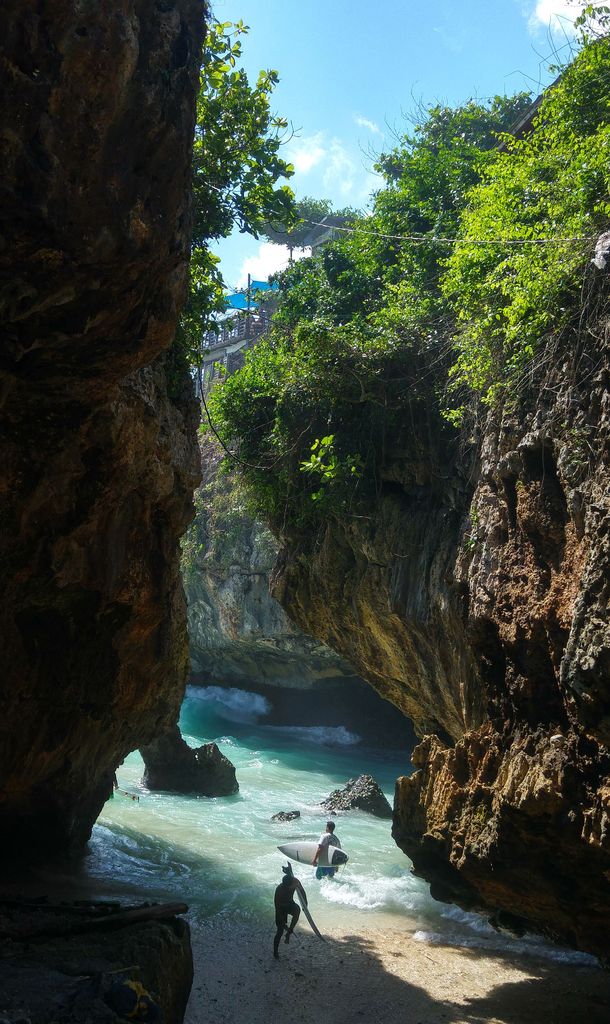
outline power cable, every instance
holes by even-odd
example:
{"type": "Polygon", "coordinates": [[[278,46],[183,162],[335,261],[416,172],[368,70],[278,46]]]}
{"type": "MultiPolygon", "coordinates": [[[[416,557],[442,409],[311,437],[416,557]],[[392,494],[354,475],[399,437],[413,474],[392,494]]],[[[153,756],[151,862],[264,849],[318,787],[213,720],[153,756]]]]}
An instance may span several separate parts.
{"type": "MultiPolygon", "coordinates": [[[[475,239],[469,238],[432,236],[423,234],[405,235],[388,234],[359,227],[333,225],[302,218],[302,222],[314,227],[320,227],[351,234],[363,234],[391,241],[403,241],[419,244],[442,245],[446,244],[511,246],[516,245],[539,244],[563,244],[595,241],[598,235],[584,236],[552,237],[509,239],[496,238],[486,239],[475,239]]],[[[208,182],[204,183],[218,192],[224,191],[208,182]]],[[[227,198],[237,198],[236,194],[227,198]]]]}
{"type": "Polygon", "coordinates": [[[313,421],[310,421],[297,437],[294,444],[288,449],[280,452],[276,458],[268,465],[247,462],[226,446],[215,426],[213,422],[205,396],[203,385],[203,378],[201,368],[197,366],[197,374],[199,383],[201,403],[205,412],[207,421],[211,430],[227,456],[233,461],[246,468],[260,471],[269,472],[287,456],[294,453],[298,448],[299,443],[301,439],[313,425],[313,421]]]}
{"type": "Polygon", "coordinates": [[[595,241],[597,236],[547,237],[543,238],[517,239],[479,239],[432,236],[420,234],[416,235],[396,235],[373,231],[362,228],[324,224],[324,222],[316,222],[305,219],[305,223],[318,227],[325,227],[333,230],[356,234],[364,234],[393,241],[406,241],[421,244],[512,245],[543,244],[557,244],[595,241]]]}

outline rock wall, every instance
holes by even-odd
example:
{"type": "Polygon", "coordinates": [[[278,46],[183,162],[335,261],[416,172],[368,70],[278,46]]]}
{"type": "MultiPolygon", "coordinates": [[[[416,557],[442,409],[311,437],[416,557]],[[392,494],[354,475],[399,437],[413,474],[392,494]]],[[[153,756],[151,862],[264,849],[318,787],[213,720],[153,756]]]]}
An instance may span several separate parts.
{"type": "Polygon", "coordinates": [[[297,624],[348,658],[360,675],[416,724],[420,732],[435,732],[444,737],[456,739],[484,719],[485,697],[464,630],[465,592],[454,573],[465,516],[474,489],[473,454],[461,460],[459,446],[439,421],[433,434],[427,418],[412,424],[412,432],[388,442],[386,463],[378,469],[380,480],[379,495],[374,505],[366,508],[366,516],[341,521],[334,517],[320,526],[313,543],[310,535],[281,535],[282,545],[270,584],[273,594],[297,624]]]}
{"type": "Polygon", "coordinates": [[[190,160],[203,23],[201,0],[125,1],[38,0],[29,5],[7,0],[0,13],[1,62],[0,119],[4,161],[1,183],[0,312],[5,335],[0,360],[2,495],[0,630],[3,640],[0,741],[0,821],[4,855],[38,856],[84,842],[107,794],[113,768],[129,752],[176,722],[187,664],[185,609],[179,572],[178,539],[191,516],[192,492],[199,474],[195,436],[197,414],[189,381],[171,345],[185,292],[189,237],[190,160]]]}
{"type": "Polygon", "coordinates": [[[266,527],[251,515],[237,476],[221,470],[222,453],[212,439],[201,441],[203,482],[196,496],[197,515],[184,542],[183,569],[187,599],[192,682],[197,684],[234,687],[260,693],[268,699],[271,708],[268,722],[285,724],[345,726],[363,735],[401,746],[412,745],[413,736],[408,724],[387,701],[380,701],[368,684],[358,677],[350,663],[325,644],[296,627],[269,591],[269,582],[278,551],[277,541],[266,527]]]}
{"type": "Polygon", "coordinates": [[[189,748],[177,725],[140,751],[146,764],[142,784],[151,790],[184,793],[195,793],[208,797],[218,797],[234,795],[239,789],[234,766],[220,750],[215,742],[208,742],[196,748],[189,748]]]}
{"type": "Polygon", "coordinates": [[[433,895],[469,908],[487,909],[514,928],[526,924],[572,945],[607,956],[610,948],[606,925],[610,911],[610,759],[609,755],[610,631],[608,616],[610,521],[608,478],[610,417],[608,332],[603,323],[597,336],[549,344],[523,393],[481,423],[477,443],[461,438],[448,445],[440,422],[421,458],[425,425],[412,424],[382,467],[385,482],[370,519],[328,525],[314,548],[306,537],[284,536],[273,590],[295,622],[349,657],[358,671],[414,720],[424,740],[414,753],[415,775],[397,780],[393,835],[421,875],[431,882],[433,895]]]}
{"type": "MultiPolygon", "coordinates": [[[[119,978],[140,982],[160,1007],[164,1024],[182,1024],[193,980],[193,962],[189,926],[182,917],[143,921],[105,929],[87,926],[85,914],[95,912],[81,902],[75,906],[66,901],[59,905],[36,902],[32,907],[14,900],[2,905],[2,948],[11,952],[0,959],[0,981],[4,1019],[11,1021],[34,1021],[38,1024],[80,1024],[115,1024],[126,1017],[115,1015],[106,1001],[109,991],[119,978]],[[35,940],[26,934],[38,931],[35,940]]],[[[115,902],[110,913],[122,912],[115,902]]],[[[102,914],[102,905],[98,904],[96,910],[102,914]]]]}
{"type": "Polygon", "coordinates": [[[277,555],[277,542],[269,530],[249,513],[245,496],[236,476],[225,472],[221,467],[223,453],[211,439],[205,439],[201,444],[203,482],[196,496],[197,514],[185,543],[183,566],[187,599],[192,674],[208,683],[240,687],[251,685],[309,688],[318,680],[353,677],[354,671],[337,653],[304,633],[290,621],[280,605],[269,593],[269,580],[277,555]]]}

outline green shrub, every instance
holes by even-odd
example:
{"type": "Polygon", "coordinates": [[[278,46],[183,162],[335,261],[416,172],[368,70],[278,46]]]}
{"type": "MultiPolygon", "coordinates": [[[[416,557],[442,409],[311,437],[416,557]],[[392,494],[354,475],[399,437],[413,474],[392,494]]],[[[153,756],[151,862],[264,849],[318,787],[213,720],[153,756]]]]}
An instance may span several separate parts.
{"type": "Polygon", "coordinates": [[[489,404],[509,381],[513,385],[548,335],[557,332],[579,316],[583,275],[589,264],[594,236],[609,225],[610,209],[610,40],[604,39],[585,48],[541,102],[532,133],[520,140],[506,139],[506,150],[484,171],[482,184],[474,187],[462,216],[460,233],[466,244],[457,245],[448,261],[442,292],[457,317],[457,330],[453,339],[458,356],[451,371],[455,382],[481,393],[489,404]],[[468,239],[533,240],[523,245],[468,245],[468,239]]]}
{"type": "Polygon", "coordinates": [[[259,510],[276,526],[308,529],[330,515],[356,515],[379,491],[390,449],[408,451],[410,460],[431,458],[431,447],[438,446],[439,457],[448,457],[456,440],[457,402],[492,402],[509,383],[512,388],[545,339],[580,316],[580,289],[595,233],[609,224],[610,43],[606,37],[586,47],[542,101],[532,133],[516,141],[505,132],[528,105],[528,97],[497,98],[484,105],[471,101],[458,108],[433,107],[417,128],[377,164],[385,183],[375,196],[371,216],[353,220],[353,232],[280,274],[280,303],[271,334],[248,354],[244,368],[215,389],[210,401],[214,422],[241,466],[259,510]],[[539,243],[534,240],[575,237],[586,241],[539,243]]]}

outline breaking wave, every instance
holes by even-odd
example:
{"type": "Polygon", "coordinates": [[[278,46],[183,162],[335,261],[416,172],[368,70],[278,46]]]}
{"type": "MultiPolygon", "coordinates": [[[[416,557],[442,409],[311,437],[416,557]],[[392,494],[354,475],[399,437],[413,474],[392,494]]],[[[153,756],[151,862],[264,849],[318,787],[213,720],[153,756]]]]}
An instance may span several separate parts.
{"type": "Polygon", "coordinates": [[[266,726],[265,732],[292,738],[297,741],[323,746],[352,746],[361,742],[361,737],[357,734],[349,731],[343,726],[315,726],[311,727],[295,726],[266,726]]]}
{"type": "Polygon", "coordinates": [[[209,710],[230,721],[252,723],[269,714],[271,710],[271,704],[266,698],[258,694],[236,688],[227,688],[216,686],[199,687],[189,686],[186,693],[186,699],[199,701],[208,705],[209,710]]]}
{"type": "Polygon", "coordinates": [[[399,878],[389,875],[359,874],[353,873],[346,868],[338,877],[338,881],[330,880],[321,882],[320,892],[329,902],[363,911],[383,910],[396,913],[413,912],[426,906],[429,900],[423,891],[419,891],[411,876],[405,873],[399,878]]]}

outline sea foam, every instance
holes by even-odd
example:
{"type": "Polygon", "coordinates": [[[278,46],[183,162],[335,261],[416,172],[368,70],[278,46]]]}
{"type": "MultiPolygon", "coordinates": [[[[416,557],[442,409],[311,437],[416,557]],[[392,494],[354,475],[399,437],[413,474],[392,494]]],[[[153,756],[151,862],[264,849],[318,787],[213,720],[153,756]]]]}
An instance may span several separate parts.
{"type": "Polygon", "coordinates": [[[520,938],[493,928],[485,917],[462,910],[456,907],[447,905],[440,908],[440,914],[442,919],[441,930],[418,929],[412,937],[417,941],[435,944],[494,951],[500,951],[539,957],[557,962],[575,965],[593,966],[597,963],[596,959],[588,954],[563,948],[553,945],[541,937],[533,934],[527,934],[520,938]]]}
{"type": "Polygon", "coordinates": [[[355,874],[346,868],[337,880],[323,881],[320,887],[321,895],[330,902],[364,911],[384,910],[390,912],[413,913],[426,906],[426,895],[413,877],[405,873],[399,878],[381,874],[355,874]]]}
{"type": "Polygon", "coordinates": [[[265,732],[290,737],[296,741],[323,746],[352,746],[361,742],[361,737],[357,734],[349,731],[343,726],[314,726],[310,727],[298,726],[265,726],[265,732]]]}
{"type": "Polygon", "coordinates": [[[447,932],[433,932],[420,929],[413,934],[413,940],[433,945],[440,945],[476,949],[491,952],[505,952],[514,955],[522,955],[538,957],[560,963],[593,967],[597,965],[596,958],[588,954],[556,947],[532,936],[519,939],[503,936],[490,928],[490,933],[486,936],[477,931],[469,935],[467,931],[447,932]]]}

